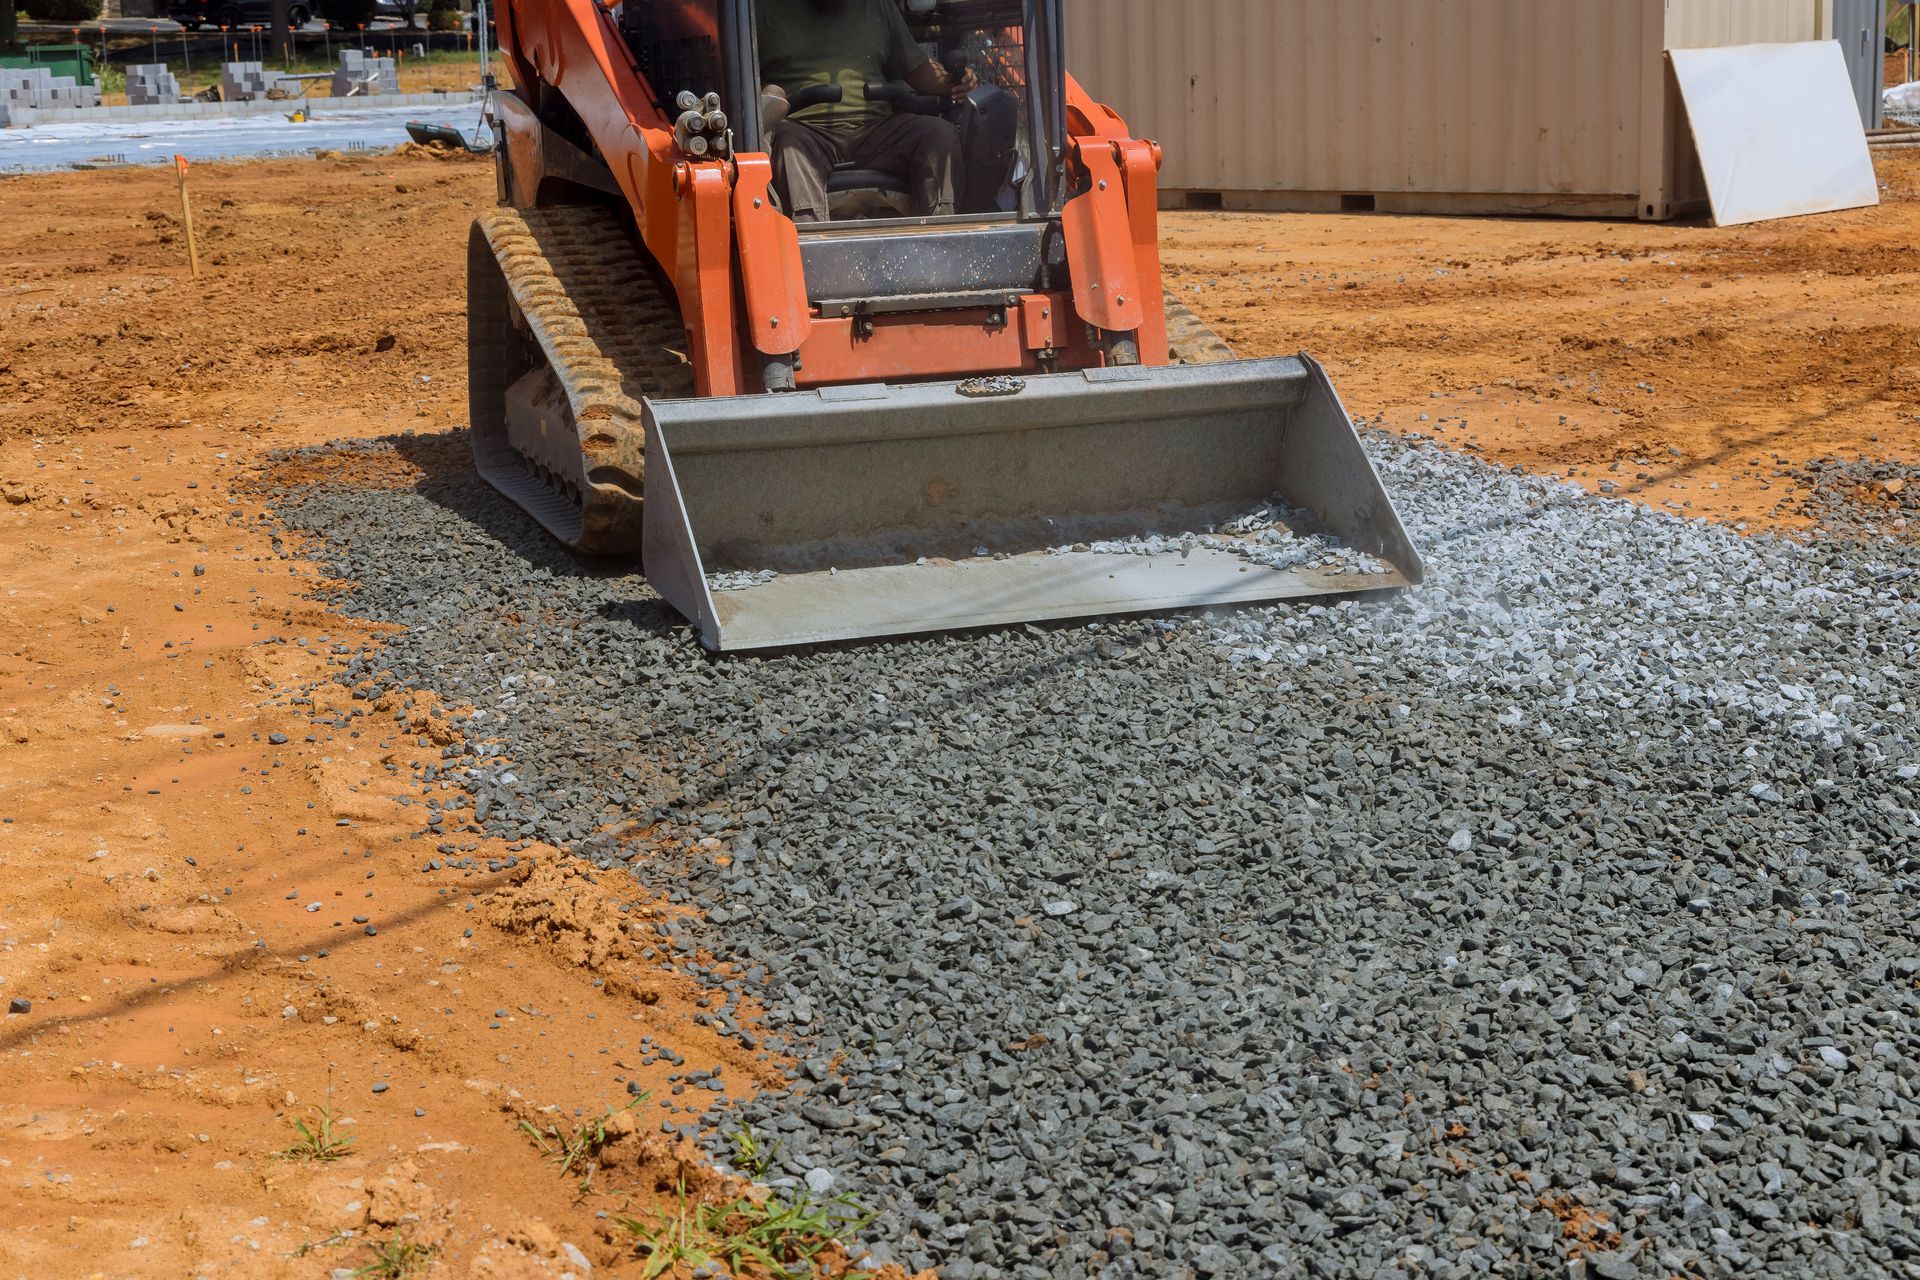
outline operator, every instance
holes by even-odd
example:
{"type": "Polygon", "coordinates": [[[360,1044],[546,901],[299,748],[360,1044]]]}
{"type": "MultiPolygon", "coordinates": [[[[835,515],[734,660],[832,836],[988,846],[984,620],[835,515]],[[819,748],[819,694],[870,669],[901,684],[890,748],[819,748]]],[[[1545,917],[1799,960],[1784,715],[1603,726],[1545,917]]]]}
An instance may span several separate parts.
{"type": "Polygon", "coordinates": [[[787,214],[799,223],[829,220],[827,181],[837,161],[906,176],[916,212],[930,217],[955,213],[961,140],[955,125],[938,117],[893,111],[887,103],[866,100],[866,83],[902,79],[918,93],[959,97],[978,84],[971,69],[953,79],[913,40],[896,0],[759,0],[757,30],[765,98],[781,98],[815,85],[838,84],[844,89],[842,102],[809,106],[775,124],[770,135],[774,185],[787,214]]]}

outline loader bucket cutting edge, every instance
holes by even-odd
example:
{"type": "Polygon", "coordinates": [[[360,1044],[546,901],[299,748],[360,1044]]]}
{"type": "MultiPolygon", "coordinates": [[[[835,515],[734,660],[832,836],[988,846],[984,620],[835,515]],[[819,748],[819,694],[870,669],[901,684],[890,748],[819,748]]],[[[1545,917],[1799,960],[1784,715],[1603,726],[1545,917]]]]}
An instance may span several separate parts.
{"type": "Polygon", "coordinates": [[[1303,356],[1183,366],[1111,368],[1013,379],[861,386],[729,398],[647,401],[644,554],[648,579],[715,650],[763,648],[1038,620],[1282,600],[1417,585],[1423,566],[1321,366],[1303,356]]]}

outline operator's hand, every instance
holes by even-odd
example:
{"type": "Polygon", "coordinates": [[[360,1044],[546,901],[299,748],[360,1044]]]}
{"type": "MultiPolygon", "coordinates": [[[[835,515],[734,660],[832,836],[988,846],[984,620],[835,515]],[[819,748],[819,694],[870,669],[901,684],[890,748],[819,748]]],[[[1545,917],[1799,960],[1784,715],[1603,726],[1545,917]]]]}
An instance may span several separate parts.
{"type": "Polygon", "coordinates": [[[968,67],[956,78],[950,75],[946,76],[949,96],[959,98],[979,85],[978,77],[972,68],[968,67]]]}
{"type": "Polygon", "coordinates": [[[784,89],[778,85],[769,84],[761,86],[759,105],[762,130],[767,131],[786,118],[790,110],[790,104],[784,89]]]}

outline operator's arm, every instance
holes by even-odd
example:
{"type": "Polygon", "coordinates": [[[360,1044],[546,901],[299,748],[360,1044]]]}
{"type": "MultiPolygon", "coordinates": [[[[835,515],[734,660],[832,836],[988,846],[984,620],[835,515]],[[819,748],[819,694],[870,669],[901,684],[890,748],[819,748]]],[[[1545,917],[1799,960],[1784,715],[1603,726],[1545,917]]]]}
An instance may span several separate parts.
{"type": "Polygon", "coordinates": [[[891,78],[903,79],[916,93],[957,96],[977,86],[977,78],[970,69],[957,79],[948,76],[942,67],[929,57],[914,39],[898,7],[890,2],[878,5],[888,26],[888,49],[884,69],[891,78]]]}

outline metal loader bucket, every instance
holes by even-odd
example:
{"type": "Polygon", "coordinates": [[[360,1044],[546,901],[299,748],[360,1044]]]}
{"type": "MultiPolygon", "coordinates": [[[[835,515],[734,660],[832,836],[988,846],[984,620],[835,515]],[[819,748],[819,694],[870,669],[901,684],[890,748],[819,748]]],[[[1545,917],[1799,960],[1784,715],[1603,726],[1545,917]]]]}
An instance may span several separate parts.
{"type": "Polygon", "coordinates": [[[1122,367],[1029,377],[830,388],[798,393],[646,402],[645,569],[656,590],[695,624],[709,648],[737,650],[1068,617],[1268,601],[1415,585],[1423,567],[1322,368],[1304,356],[1186,366],[1122,367]]]}

